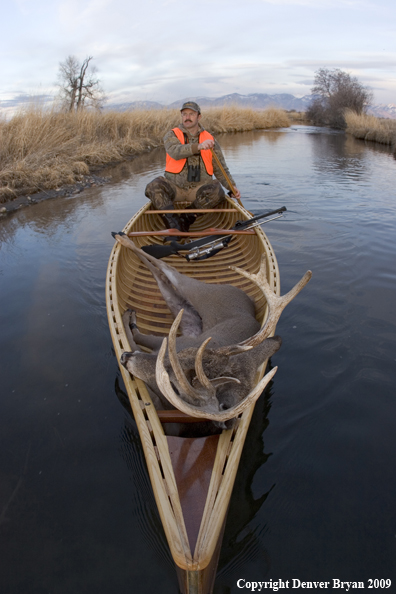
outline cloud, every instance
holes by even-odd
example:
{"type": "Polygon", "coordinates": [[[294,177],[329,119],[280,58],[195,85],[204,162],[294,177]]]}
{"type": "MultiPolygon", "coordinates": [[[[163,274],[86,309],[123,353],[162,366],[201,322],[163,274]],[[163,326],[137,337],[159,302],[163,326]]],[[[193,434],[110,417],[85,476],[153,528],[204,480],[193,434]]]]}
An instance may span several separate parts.
{"type": "Polygon", "coordinates": [[[289,60],[287,63],[290,68],[298,67],[307,68],[316,70],[322,67],[331,68],[338,68],[344,70],[364,70],[368,69],[381,70],[392,70],[396,68],[396,56],[375,57],[367,59],[364,55],[361,59],[327,60],[324,67],[323,60],[289,60]]]}
{"type": "Polygon", "coordinates": [[[259,0],[201,0],[199,7],[186,5],[185,0],[57,0],[18,0],[5,5],[3,17],[7,25],[0,39],[0,52],[2,60],[2,89],[12,98],[14,91],[31,93],[40,87],[54,93],[59,63],[69,55],[74,55],[80,60],[92,55],[105,91],[110,97],[130,95],[129,100],[151,99],[172,101],[186,94],[207,94],[213,96],[234,92],[290,92],[296,95],[306,94],[319,67],[342,68],[379,89],[379,100],[386,102],[396,101],[396,87],[393,75],[396,63],[392,25],[396,16],[395,0],[376,0],[375,4],[368,0],[259,0]]]}
{"type": "Polygon", "coordinates": [[[6,108],[10,107],[14,107],[18,106],[36,104],[34,105],[44,104],[48,102],[53,100],[53,96],[46,94],[32,95],[22,94],[18,94],[12,99],[7,99],[1,100],[1,106],[6,108]]]}
{"type": "Polygon", "coordinates": [[[320,2],[317,0],[259,0],[263,4],[269,4],[279,6],[299,6],[308,7],[316,9],[325,9],[329,8],[334,9],[345,7],[350,8],[362,9],[375,8],[378,4],[369,0],[320,0],[320,2]]]}

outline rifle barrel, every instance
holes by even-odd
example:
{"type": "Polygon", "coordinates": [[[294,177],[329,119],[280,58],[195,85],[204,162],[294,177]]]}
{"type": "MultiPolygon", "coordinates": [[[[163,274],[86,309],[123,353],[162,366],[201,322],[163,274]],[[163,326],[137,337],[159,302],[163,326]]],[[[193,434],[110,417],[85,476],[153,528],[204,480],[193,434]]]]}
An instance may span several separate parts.
{"type": "Polygon", "coordinates": [[[251,224],[251,223],[274,214],[282,213],[286,211],[287,210],[285,206],[284,206],[280,208],[266,213],[262,213],[255,216],[247,220],[243,221],[238,221],[234,227],[231,229],[238,229],[242,227],[242,228],[251,224]]]}

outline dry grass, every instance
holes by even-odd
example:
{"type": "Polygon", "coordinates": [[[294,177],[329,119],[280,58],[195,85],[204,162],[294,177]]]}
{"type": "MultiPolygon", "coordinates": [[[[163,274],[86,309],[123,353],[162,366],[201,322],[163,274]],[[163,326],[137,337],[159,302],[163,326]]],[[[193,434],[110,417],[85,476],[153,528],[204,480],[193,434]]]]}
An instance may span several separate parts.
{"type": "MultiPolygon", "coordinates": [[[[66,184],[74,184],[93,169],[114,162],[118,162],[161,145],[165,132],[180,122],[179,110],[163,110],[118,112],[114,111],[98,112],[86,111],[74,113],[49,112],[34,106],[15,115],[10,121],[0,120],[0,202],[5,202],[20,194],[56,188],[66,184]]],[[[201,123],[212,133],[236,132],[257,129],[285,127],[291,125],[285,111],[273,108],[261,111],[231,107],[206,110],[201,123]]]]}
{"type": "Polygon", "coordinates": [[[248,131],[256,129],[267,129],[283,127],[289,127],[290,121],[285,111],[277,108],[268,108],[265,110],[256,110],[248,108],[241,108],[233,106],[208,109],[203,115],[202,120],[202,124],[206,129],[215,134],[230,132],[237,132],[248,131]]]}
{"type": "Polygon", "coordinates": [[[292,110],[291,111],[287,111],[287,114],[291,122],[296,124],[301,123],[309,123],[309,120],[305,112],[300,112],[292,110]]]}
{"type": "Polygon", "coordinates": [[[354,136],[355,138],[362,139],[388,145],[396,146],[396,120],[388,119],[381,119],[368,115],[359,115],[352,111],[348,110],[345,115],[345,120],[347,125],[346,132],[354,136]]]}

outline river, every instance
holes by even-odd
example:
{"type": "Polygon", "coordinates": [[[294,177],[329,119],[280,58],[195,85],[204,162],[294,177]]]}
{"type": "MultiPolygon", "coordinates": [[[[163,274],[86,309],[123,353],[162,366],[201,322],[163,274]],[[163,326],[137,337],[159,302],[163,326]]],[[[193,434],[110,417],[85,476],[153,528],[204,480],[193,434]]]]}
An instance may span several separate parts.
{"type": "MultiPolygon", "coordinates": [[[[368,589],[370,579],[391,579],[396,592],[396,428],[396,162],[388,148],[368,144],[336,131],[295,125],[290,129],[221,136],[220,141],[246,207],[254,213],[286,205],[287,216],[264,226],[278,259],[283,294],[310,268],[314,273],[311,282],[285,310],[277,327],[284,344],[271,363],[279,367],[270,390],[260,399],[255,412],[231,504],[214,594],[234,594],[248,590],[239,588],[237,582],[281,580],[322,581],[362,581],[368,589]]],[[[0,402],[0,590],[2,594],[130,594],[177,594],[177,583],[146,474],[144,459],[133,420],[123,405],[124,392],[107,325],[104,290],[106,268],[113,240],[109,232],[120,230],[145,199],[144,186],[163,170],[164,154],[160,149],[105,172],[113,178],[107,186],[92,188],[79,195],[42,202],[0,220],[1,397],[0,402]]]]}

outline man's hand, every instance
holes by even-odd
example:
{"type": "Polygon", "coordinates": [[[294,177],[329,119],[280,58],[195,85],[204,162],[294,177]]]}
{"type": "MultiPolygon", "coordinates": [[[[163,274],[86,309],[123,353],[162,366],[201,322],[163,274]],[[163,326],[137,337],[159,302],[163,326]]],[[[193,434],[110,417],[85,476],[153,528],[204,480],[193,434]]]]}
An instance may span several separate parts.
{"type": "Polygon", "coordinates": [[[205,140],[201,143],[198,145],[198,149],[201,150],[205,150],[213,148],[215,143],[213,139],[209,139],[205,140]]]}
{"type": "Polygon", "coordinates": [[[231,194],[231,197],[236,198],[234,199],[240,200],[241,198],[241,194],[239,190],[235,187],[234,188],[234,193],[231,194]]]}

